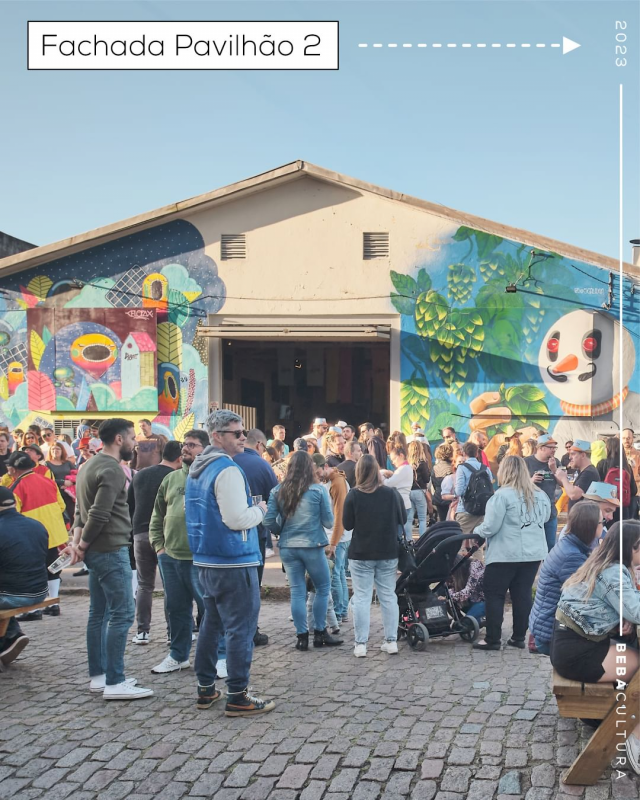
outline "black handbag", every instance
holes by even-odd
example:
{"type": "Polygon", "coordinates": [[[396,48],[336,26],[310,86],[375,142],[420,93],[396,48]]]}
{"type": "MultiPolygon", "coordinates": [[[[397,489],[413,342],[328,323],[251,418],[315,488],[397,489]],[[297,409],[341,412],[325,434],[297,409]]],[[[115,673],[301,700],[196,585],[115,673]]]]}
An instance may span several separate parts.
{"type": "Polygon", "coordinates": [[[403,573],[412,571],[417,568],[413,546],[406,539],[404,535],[404,527],[399,524],[398,533],[398,570],[403,573]]]}

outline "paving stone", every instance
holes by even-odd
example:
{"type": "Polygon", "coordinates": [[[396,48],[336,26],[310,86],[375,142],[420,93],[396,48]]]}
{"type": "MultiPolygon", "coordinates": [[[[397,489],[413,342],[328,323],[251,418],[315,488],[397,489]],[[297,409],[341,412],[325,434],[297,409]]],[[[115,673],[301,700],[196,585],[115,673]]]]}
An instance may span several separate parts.
{"type": "Polygon", "coordinates": [[[410,785],[412,781],[412,775],[406,772],[393,772],[386,786],[383,796],[391,797],[399,795],[408,795],[410,791],[410,785]]]}
{"type": "Polygon", "coordinates": [[[241,800],[263,800],[271,791],[276,781],[276,778],[259,778],[245,788],[241,795],[241,800]]]}
{"type": "Polygon", "coordinates": [[[427,759],[422,762],[421,769],[421,775],[422,779],[431,779],[439,777],[444,767],[444,761],[439,759],[427,759]]]}
{"type": "Polygon", "coordinates": [[[531,773],[531,782],[533,787],[554,787],[556,780],[556,769],[550,764],[542,764],[534,767],[531,773]]]}
{"type": "Polygon", "coordinates": [[[399,755],[394,764],[394,770],[404,770],[413,772],[417,769],[419,756],[419,751],[414,751],[406,750],[399,755]]]}
{"type": "MultiPolygon", "coordinates": [[[[360,781],[351,795],[352,800],[376,800],[380,795],[381,789],[378,783],[371,781],[360,781]]],[[[334,796],[335,795],[329,795],[329,800],[334,796]]]]}
{"type": "Polygon", "coordinates": [[[510,795],[521,795],[521,773],[517,771],[509,771],[502,776],[499,782],[498,790],[499,794],[510,795]]]}
{"type": "Polygon", "coordinates": [[[475,756],[475,749],[469,748],[453,747],[447,759],[448,764],[455,765],[468,765],[474,762],[475,756]]]}
{"type": "Polygon", "coordinates": [[[326,781],[310,781],[300,795],[300,800],[321,800],[325,792],[327,785],[326,781]]]}
{"type": "Polygon", "coordinates": [[[258,775],[266,777],[274,777],[282,775],[286,768],[289,758],[288,756],[275,756],[271,755],[266,761],[259,770],[258,775]]]}
{"type": "Polygon", "coordinates": [[[346,768],[339,771],[330,784],[328,788],[328,792],[350,792],[352,789],[358,777],[359,770],[346,768]]]}
{"type": "Polygon", "coordinates": [[[369,758],[371,750],[368,748],[356,746],[349,749],[342,761],[342,767],[360,767],[366,763],[369,758]]]}
{"type": "Polygon", "coordinates": [[[433,800],[437,791],[437,785],[435,781],[429,780],[420,780],[415,786],[411,794],[411,800],[433,800]]]}
{"type": "Polygon", "coordinates": [[[65,775],[69,772],[69,768],[54,768],[48,770],[36,778],[32,784],[34,788],[49,789],[58,782],[62,780],[65,775]]]}
{"type": "Polygon", "coordinates": [[[194,783],[188,796],[217,797],[216,792],[221,786],[225,776],[214,773],[205,773],[194,783]]]}
{"type": "MultiPolygon", "coordinates": [[[[121,781],[117,781],[108,785],[107,789],[102,792],[98,795],[98,800],[122,800],[125,798],[130,796],[135,786],[134,782],[121,781]]],[[[176,800],[173,796],[167,796],[162,798],[162,800],[176,800]]]]}
{"type": "Polygon", "coordinates": [[[467,797],[467,800],[492,800],[495,796],[498,786],[498,780],[472,780],[467,797]]]}
{"type": "Polygon", "coordinates": [[[533,787],[527,791],[525,796],[525,800],[550,800],[554,796],[552,790],[547,788],[533,787]]]}
{"type": "Polygon", "coordinates": [[[106,788],[114,779],[118,777],[117,771],[107,770],[103,768],[99,770],[85,783],[83,789],[90,790],[100,791],[106,788]]]}
{"type": "Polygon", "coordinates": [[[526,749],[506,748],[505,765],[507,768],[514,767],[523,767],[527,766],[527,761],[528,757],[526,749]]]}
{"type": "Polygon", "coordinates": [[[445,772],[440,787],[442,790],[463,793],[467,791],[470,778],[471,778],[471,770],[465,767],[448,767],[445,772]]]}
{"type": "Polygon", "coordinates": [[[370,765],[368,770],[362,777],[367,780],[386,782],[393,768],[394,762],[394,758],[371,758],[370,765]]]}
{"type": "Polygon", "coordinates": [[[303,787],[308,777],[312,766],[304,764],[296,764],[287,767],[276,785],[277,789],[299,789],[303,787]]]}
{"type": "Polygon", "coordinates": [[[338,756],[332,756],[324,755],[319,760],[313,769],[309,778],[321,780],[328,780],[332,777],[335,770],[340,759],[338,756]]]}

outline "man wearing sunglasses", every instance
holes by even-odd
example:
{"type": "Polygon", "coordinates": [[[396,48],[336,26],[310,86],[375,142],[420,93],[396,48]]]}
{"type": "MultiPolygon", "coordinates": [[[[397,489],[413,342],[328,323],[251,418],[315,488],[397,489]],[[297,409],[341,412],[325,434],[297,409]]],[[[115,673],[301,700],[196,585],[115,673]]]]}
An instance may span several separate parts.
{"type": "Polygon", "coordinates": [[[226,631],[227,698],[225,716],[252,716],[270,711],[276,706],[273,702],[251,696],[248,688],[255,633],[257,628],[260,605],[258,569],[263,563],[259,545],[257,527],[262,521],[267,508],[264,500],[253,506],[250,486],[244,472],[232,459],[244,451],[247,436],[240,416],[228,410],[212,412],[206,422],[211,444],[194,461],[189,471],[185,493],[187,531],[194,564],[198,567],[205,609],[196,651],[194,667],[198,678],[197,709],[208,709],[222,694],[216,687],[219,638],[226,631]]]}

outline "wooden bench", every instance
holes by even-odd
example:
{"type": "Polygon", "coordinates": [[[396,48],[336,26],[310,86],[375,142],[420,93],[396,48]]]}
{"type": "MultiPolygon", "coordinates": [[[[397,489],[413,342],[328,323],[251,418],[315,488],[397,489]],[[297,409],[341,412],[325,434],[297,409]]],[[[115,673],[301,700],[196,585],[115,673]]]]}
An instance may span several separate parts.
{"type": "Polygon", "coordinates": [[[47,598],[38,604],[22,607],[0,610],[0,637],[3,637],[6,633],[10,619],[18,615],[40,609],[49,606],[59,604],[59,598],[47,598]]]}
{"type": "Polygon", "coordinates": [[[640,703],[640,670],[635,674],[624,690],[616,691],[614,683],[590,684],[563,679],[554,669],[552,689],[557,701],[560,716],[568,718],[593,719],[603,720],[591,737],[584,749],[561,778],[564,784],[585,785],[594,785],[617,753],[616,745],[625,741],[621,734],[629,735],[638,722],[640,703]]]}

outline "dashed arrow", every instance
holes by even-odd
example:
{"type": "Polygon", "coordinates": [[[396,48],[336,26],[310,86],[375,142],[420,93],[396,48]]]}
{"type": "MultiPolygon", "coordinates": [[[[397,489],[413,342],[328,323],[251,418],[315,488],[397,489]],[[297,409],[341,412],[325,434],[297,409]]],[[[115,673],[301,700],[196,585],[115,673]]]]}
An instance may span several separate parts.
{"type": "MultiPolygon", "coordinates": [[[[430,47],[436,49],[441,49],[445,48],[452,49],[460,47],[463,48],[471,48],[475,46],[470,43],[446,43],[446,44],[435,42],[430,44],[424,43],[417,43],[415,46],[422,49],[430,47]]],[[[571,52],[582,45],[564,36],[561,43],[551,43],[548,47],[556,49],[562,48],[563,55],[571,52]]],[[[489,48],[496,49],[504,47],[501,43],[476,43],[475,48],[489,48]]],[[[547,47],[546,43],[538,43],[534,45],[530,43],[522,43],[518,45],[522,48],[532,48],[543,49],[547,47]]],[[[404,43],[400,46],[404,49],[410,49],[414,47],[414,43],[404,43]]],[[[513,49],[519,47],[514,43],[506,43],[504,46],[508,49],[513,49]]],[[[399,48],[398,43],[387,43],[386,48],[399,48]]],[[[381,43],[373,43],[371,46],[376,49],[386,47],[381,43]]],[[[369,43],[359,43],[358,48],[369,48],[369,43]]]]}

